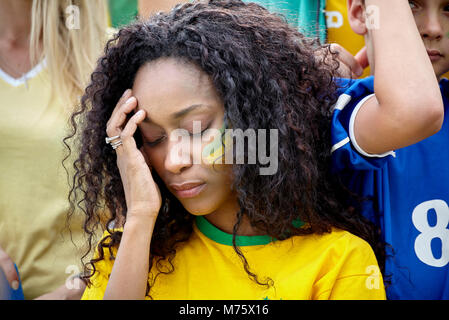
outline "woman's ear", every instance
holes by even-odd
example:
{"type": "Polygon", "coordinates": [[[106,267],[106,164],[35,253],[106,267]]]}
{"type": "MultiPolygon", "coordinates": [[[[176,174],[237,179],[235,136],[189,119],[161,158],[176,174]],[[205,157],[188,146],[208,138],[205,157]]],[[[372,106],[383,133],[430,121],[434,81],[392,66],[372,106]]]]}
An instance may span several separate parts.
{"type": "Polygon", "coordinates": [[[366,16],[365,9],[364,0],[347,0],[348,16],[349,23],[353,31],[358,34],[364,36],[368,31],[366,24],[366,16]]]}

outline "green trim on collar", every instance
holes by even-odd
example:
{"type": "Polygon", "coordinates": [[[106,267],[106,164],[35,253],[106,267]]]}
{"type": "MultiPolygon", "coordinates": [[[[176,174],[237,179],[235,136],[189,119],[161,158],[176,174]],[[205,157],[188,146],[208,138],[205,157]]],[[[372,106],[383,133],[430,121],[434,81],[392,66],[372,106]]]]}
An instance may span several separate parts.
{"type": "MultiPolygon", "coordinates": [[[[196,225],[201,232],[207,237],[212,240],[220,244],[231,246],[233,245],[232,240],[234,235],[223,232],[209,222],[204,216],[197,216],[195,220],[196,225]]],[[[250,246],[265,245],[270,243],[276,240],[267,235],[264,236],[236,236],[236,245],[240,247],[246,246],[250,246]]]]}

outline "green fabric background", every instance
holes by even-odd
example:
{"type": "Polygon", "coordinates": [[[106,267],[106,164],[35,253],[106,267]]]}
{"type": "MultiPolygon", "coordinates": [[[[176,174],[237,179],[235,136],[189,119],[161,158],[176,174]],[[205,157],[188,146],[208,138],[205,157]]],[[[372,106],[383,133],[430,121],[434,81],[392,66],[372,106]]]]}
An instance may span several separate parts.
{"type": "Polygon", "coordinates": [[[245,0],[245,2],[253,2],[261,5],[271,11],[285,16],[290,25],[294,26],[301,32],[309,37],[315,38],[318,37],[324,43],[326,39],[326,24],[324,11],[325,9],[325,0],[245,0]]]}
{"type": "Polygon", "coordinates": [[[137,0],[108,0],[110,14],[112,27],[117,28],[127,24],[133,21],[137,17],[138,11],[138,5],[137,0]]]}

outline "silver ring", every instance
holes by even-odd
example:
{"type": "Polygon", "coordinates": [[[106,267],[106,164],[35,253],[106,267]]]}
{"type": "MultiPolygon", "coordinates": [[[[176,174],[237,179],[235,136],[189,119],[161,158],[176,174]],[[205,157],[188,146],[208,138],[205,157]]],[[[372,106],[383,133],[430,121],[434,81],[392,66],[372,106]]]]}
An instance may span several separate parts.
{"type": "Polygon", "coordinates": [[[111,141],[112,143],[115,139],[116,140],[120,139],[120,135],[116,135],[118,136],[108,137],[105,138],[106,144],[111,144],[111,141]]]}
{"type": "Polygon", "coordinates": [[[114,150],[118,148],[119,146],[123,144],[121,139],[120,141],[119,139],[119,141],[111,143],[111,145],[114,150]]]}

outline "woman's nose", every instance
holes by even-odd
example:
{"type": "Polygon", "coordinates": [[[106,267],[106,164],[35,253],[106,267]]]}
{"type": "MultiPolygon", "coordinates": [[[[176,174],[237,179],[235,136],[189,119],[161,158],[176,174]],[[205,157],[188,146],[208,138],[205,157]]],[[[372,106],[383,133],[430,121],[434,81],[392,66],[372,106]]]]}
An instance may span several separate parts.
{"type": "Polygon", "coordinates": [[[192,157],[191,155],[192,149],[190,136],[183,131],[176,132],[176,130],[170,134],[168,145],[167,155],[165,159],[165,169],[175,174],[179,173],[185,169],[192,166],[192,157]]]}

